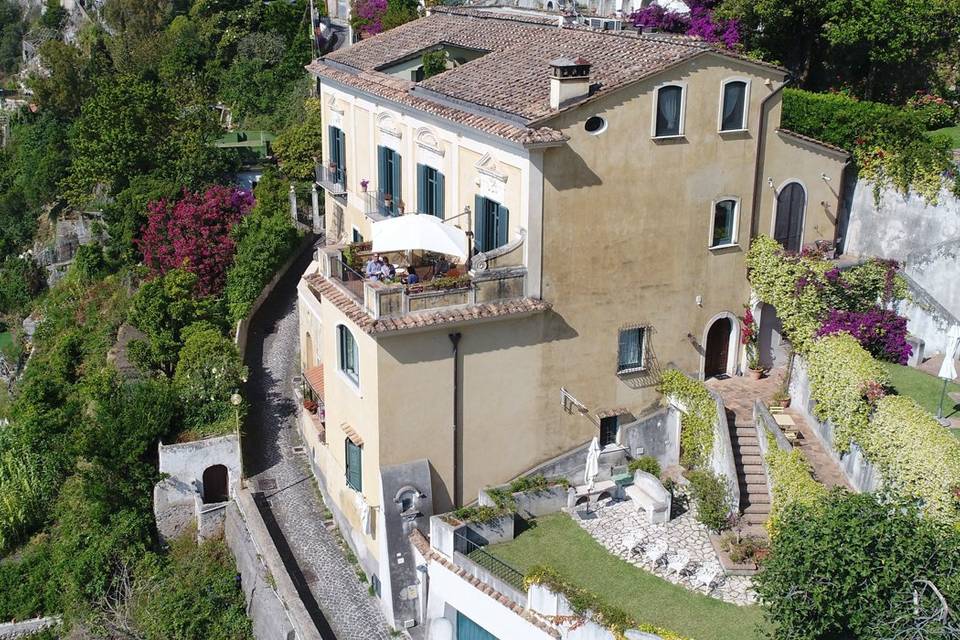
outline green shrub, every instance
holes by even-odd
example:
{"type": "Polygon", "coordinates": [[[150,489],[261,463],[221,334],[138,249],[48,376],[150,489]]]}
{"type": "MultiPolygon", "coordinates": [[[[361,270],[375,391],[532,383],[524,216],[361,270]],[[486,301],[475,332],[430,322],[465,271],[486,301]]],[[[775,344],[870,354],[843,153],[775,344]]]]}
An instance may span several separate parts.
{"type": "Polygon", "coordinates": [[[585,618],[589,615],[590,620],[610,631],[617,640],[622,640],[626,631],[632,629],[657,635],[664,640],[689,640],[671,631],[638,622],[620,608],[608,605],[594,593],[571,583],[558,572],[550,567],[539,565],[531,568],[524,577],[524,586],[528,588],[533,585],[540,585],[565,596],[577,617],[585,618]]]}
{"type": "Polygon", "coordinates": [[[713,449],[714,425],[718,419],[716,402],[702,382],[692,379],[677,370],[666,370],[662,375],[658,389],[664,396],[674,399],[685,408],[681,416],[681,432],[680,436],[681,462],[685,467],[692,469],[701,467],[707,464],[713,449]]]}
{"type": "Polygon", "coordinates": [[[922,501],[923,512],[939,520],[951,523],[960,523],[960,440],[955,438],[911,398],[900,396],[886,396],[880,400],[867,430],[858,441],[869,461],[877,467],[884,480],[884,486],[892,489],[906,497],[922,501]]]}
{"type": "Polygon", "coordinates": [[[33,301],[46,286],[45,273],[31,258],[7,257],[0,265],[0,313],[12,313],[25,311],[33,301]]]}
{"type": "Polygon", "coordinates": [[[657,458],[647,455],[630,461],[628,465],[628,471],[632,474],[639,470],[649,473],[655,477],[659,477],[661,472],[661,468],[657,458]]]}
{"type": "Polygon", "coordinates": [[[889,385],[889,379],[885,368],[876,360],[849,334],[842,333],[817,339],[811,348],[807,359],[812,398],[816,403],[813,413],[821,420],[829,420],[834,426],[834,446],[841,452],[848,452],[851,441],[861,442],[866,431],[872,407],[871,400],[865,395],[872,387],[889,385]]]}
{"type": "Polygon", "coordinates": [[[789,452],[781,451],[772,437],[768,434],[769,450],[765,458],[769,472],[772,486],[771,504],[771,514],[765,526],[771,535],[775,537],[780,528],[780,522],[783,512],[792,504],[814,505],[828,494],[826,487],[812,478],[809,465],[799,449],[793,449],[789,452]]]}
{"type": "Polygon", "coordinates": [[[456,519],[466,523],[482,523],[494,520],[508,514],[510,510],[495,506],[469,506],[456,509],[450,514],[456,519]]]}
{"type": "Polygon", "coordinates": [[[709,529],[718,533],[730,527],[729,517],[731,510],[726,481],[720,476],[709,471],[698,470],[688,473],[692,496],[697,506],[697,520],[709,529]]]}
{"type": "Polygon", "coordinates": [[[443,72],[446,70],[446,52],[442,50],[425,52],[422,57],[423,73],[425,79],[443,72]]]}
{"type": "Polygon", "coordinates": [[[24,538],[44,518],[44,506],[54,492],[53,478],[34,452],[4,447],[0,452],[0,552],[8,550],[11,546],[24,538]]]}
{"type": "MultiPolygon", "coordinates": [[[[840,94],[820,94],[787,88],[784,92],[782,127],[844,148],[853,154],[859,169],[859,178],[873,181],[876,198],[884,186],[891,186],[904,193],[914,190],[930,202],[935,202],[940,189],[944,184],[944,175],[954,167],[950,146],[944,139],[930,138],[923,135],[927,127],[919,112],[873,102],[862,101],[840,94]]],[[[958,189],[958,183],[954,181],[953,187],[958,189]]]]}
{"type": "Polygon", "coordinates": [[[205,323],[198,323],[186,328],[183,333],[184,344],[181,350],[173,380],[176,391],[181,400],[184,426],[199,436],[223,433],[234,430],[237,417],[234,411],[241,411],[243,407],[231,405],[231,396],[239,391],[241,384],[246,379],[247,371],[233,342],[224,336],[215,328],[205,323]]]}
{"type": "Polygon", "coordinates": [[[548,478],[539,473],[531,476],[524,476],[516,479],[506,486],[486,489],[486,493],[494,502],[496,506],[504,510],[511,511],[517,508],[513,497],[513,493],[543,491],[555,486],[570,487],[569,481],[563,477],[556,477],[548,478]]]}

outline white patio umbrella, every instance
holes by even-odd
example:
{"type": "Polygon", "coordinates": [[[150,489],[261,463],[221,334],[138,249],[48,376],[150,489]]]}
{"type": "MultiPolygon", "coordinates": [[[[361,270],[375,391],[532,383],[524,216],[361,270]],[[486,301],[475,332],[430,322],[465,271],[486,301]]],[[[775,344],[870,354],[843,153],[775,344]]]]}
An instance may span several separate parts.
{"type": "Polygon", "coordinates": [[[426,250],[456,257],[463,261],[467,259],[467,237],[463,230],[445,223],[435,216],[424,214],[407,214],[398,217],[376,222],[372,225],[372,251],[379,253],[414,250],[426,250]]]}
{"type": "Polygon", "coordinates": [[[955,325],[948,331],[946,347],[942,364],[938,373],[938,377],[944,380],[938,412],[938,419],[943,419],[943,401],[947,384],[957,377],[957,373],[955,361],[960,350],[960,327],[955,325]]]}
{"type": "Polygon", "coordinates": [[[600,448],[597,436],[592,439],[588,452],[584,475],[584,481],[588,488],[588,491],[592,491],[595,478],[599,471],[599,462],[600,448]]]}

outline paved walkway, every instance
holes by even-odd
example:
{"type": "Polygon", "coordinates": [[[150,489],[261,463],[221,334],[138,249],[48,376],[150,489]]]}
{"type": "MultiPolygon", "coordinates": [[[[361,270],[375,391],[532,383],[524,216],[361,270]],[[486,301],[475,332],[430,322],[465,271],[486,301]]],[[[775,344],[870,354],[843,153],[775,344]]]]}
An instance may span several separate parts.
{"type": "MultiPolygon", "coordinates": [[[[706,587],[694,588],[689,573],[704,563],[720,563],[710,541],[708,530],[695,519],[695,506],[691,501],[689,510],[666,523],[660,524],[650,524],[644,512],[638,512],[634,503],[628,500],[624,501],[602,500],[588,519],[581,519],[577,513],[571,514],[575,521],[611,553],[632,564],[670,582],[704,594],[708,593],[706,587]],[[691,561],[688,573],[682,576],[668,570],[664,564],[655,565],[647,560],[642,552],[632,552],[624,546],[623,541],[626,536],[638,536],[641,544],[661,540],[667,543],[670,554],[681,552],[687,553],[691,561]]],[[[725,576],[721,575],[721,581],[708,594],[713,597],[737,605],[751,604],[756,601],[751,579],[746,576],[725,576]]]]}
{"type": "Polygon", "coordinates": [[[251,405],[243,441],[247,486],[260,493],[258,504],[276,545],[307,608],[324,638],[330,640],[377,640],[391,637],[377,604],[358,580],[355,570],[345,559],[337,542],[324,525],[325,508],[303,455],[293,453],[293,447],[301,444],[296,428],[290,382],[297,369],[299,347],[296,284],[309,263],[310,253],[306,252],[281,281],[264,304],[250,327],[246,360],[250,373],[246,391],[251,405]]]}

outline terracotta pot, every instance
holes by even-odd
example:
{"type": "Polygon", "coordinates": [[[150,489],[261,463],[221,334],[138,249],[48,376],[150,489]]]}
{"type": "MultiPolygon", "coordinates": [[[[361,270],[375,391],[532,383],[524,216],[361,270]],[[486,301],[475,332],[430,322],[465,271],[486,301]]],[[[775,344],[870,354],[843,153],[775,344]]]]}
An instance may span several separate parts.
{"type": "Polygon", "coordinates": [[[749,369],[749,375],[750,379],[755,380],[760,380],[763,375],[763,369],[749,369]]]}
{"type": "Polygon", "coordinates": [[[791,403],[791,399],[789,397],[787,398],[781,402],[781,406],[784,408],[788,408],[789,407],[791,403]]]}

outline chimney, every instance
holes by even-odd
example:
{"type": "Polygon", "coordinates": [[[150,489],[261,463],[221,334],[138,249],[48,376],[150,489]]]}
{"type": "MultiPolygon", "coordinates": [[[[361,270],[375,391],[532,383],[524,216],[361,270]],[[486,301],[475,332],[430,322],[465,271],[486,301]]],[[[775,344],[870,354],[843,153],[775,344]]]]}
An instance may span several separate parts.
{"type": "Polygon", "coordinates": [[[549,63],[551,68],[550,87],[550,109],[558,109],[571,103],[587,97],[590,93],[590,63],[581,57],[574,59],[562,57],[553,60],[549,63]]]}

